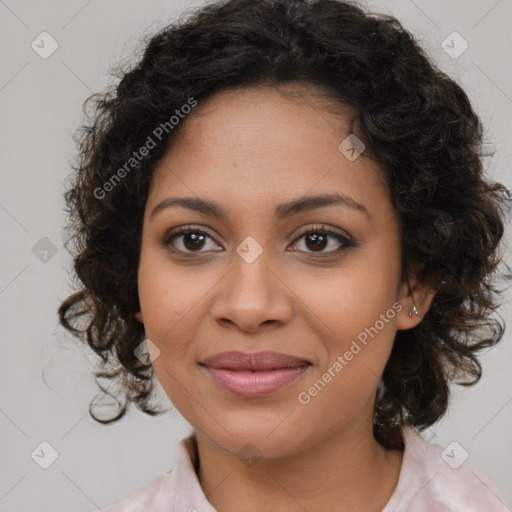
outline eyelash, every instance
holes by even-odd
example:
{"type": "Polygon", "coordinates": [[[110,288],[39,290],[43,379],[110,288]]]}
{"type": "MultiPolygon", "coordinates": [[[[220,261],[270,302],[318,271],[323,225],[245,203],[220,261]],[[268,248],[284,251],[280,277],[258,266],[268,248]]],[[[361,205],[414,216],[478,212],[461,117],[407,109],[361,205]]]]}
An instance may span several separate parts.
{"type": "MultiPolygon", "coordinates": [[[[293,242],[294,244],[300,239],[310,234],[330,235],[343,245],[340,248],[326,252],[321,252],[317,253],[313,252],[306,252],[306,254],[314,255],[319,258],[343,252],[348,249],[356,246],[356,244],[341,234],[331,230],[322,224],[321,226],[311,226],[301,231],[297,236],[293,242]]],[[[178,228],[165,236],[161,244],[164,247],[168,247],[174,239],[181,235],[185,234],[194,233],[203,235],[213,240],[213,237],[206,231],[198,227],[187,225],[178,228]]],[[[202,251],[192,251],[186,252],[174,249],[169,249],[173,252],[189,255],[200,254],[202,251]]],[[[300,253],[305,251],[296,251],[300,253]]]]}

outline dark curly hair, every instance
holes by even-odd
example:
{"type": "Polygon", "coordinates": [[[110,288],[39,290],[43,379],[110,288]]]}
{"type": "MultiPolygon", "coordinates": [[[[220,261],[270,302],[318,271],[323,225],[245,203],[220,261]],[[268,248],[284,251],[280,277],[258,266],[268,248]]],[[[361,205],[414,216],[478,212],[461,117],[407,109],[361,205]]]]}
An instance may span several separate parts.
{"type": "Polygon", "coordinates": [[[142,364],[133,351],[144,339],[144,327],[133,317],[139,308],[137,278],[143,214],[154,169],[181,125],[174,127],[117,182],[111,180],[161,123],[165,123],[193,98],[199,103],[218,91],[263,85],[301,84],[322,92],[339,104],[348,105],[357,113],[350,124],[367,148],[362,155],[377,161],[389,188],[392,203],[400,218],[403,262],[402,277],[414,272],[418,280],[437,291],[428,313],[416,328],[397,332],[390,358],[385,367],[375,403],[374,436],[386,448],[404,448],[400,428],[407,424],[422,430],[438,421],[448,409],[450,381],[467,386],[479,381],[482,369],[476,353],[501,341],[505,325],[494,318],[500,292],[494,279],[502,257],[499,251],[510,201],[506,186],[483,177],[482,125],[463,89],[432,63],[410,33],[392,16],[365,12],[357,4],[334,0],[223,0],[198,8],[144,40],[144,51],[136,64],[116,75],[120,82],[86,99],[83,110],[93,122],[81,125],[73,137],[79,150],[70,186],[65,194],[69,236],[64,245],[73,254],[78,289],[59,305],[59,323],[90,346],[100,358],[101,369],[94,374],[118,385],[116,394],[100,386],[106,394],[125,398],[116,417],[101,421],[106,424],[122,417],[131,401],[146,414],[162,413],[148,403],[155,386],[153,367],[142,364]],[[92,101],[92,115],[85,110],[92,101]]]}

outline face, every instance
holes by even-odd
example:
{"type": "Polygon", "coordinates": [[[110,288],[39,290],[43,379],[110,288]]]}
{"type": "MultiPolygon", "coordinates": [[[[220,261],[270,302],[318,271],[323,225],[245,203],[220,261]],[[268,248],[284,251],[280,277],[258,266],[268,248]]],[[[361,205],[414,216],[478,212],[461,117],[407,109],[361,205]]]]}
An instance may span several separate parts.
{"type": "Polygon", "coordinates": [[[287,456],[341,432],[371,430],[375,393],[398,329],[412,328],[419,321],[408,314],[412,303],[408,287],[400,279],[401,258],[399,221],[375,162],[337,148],[348,135],[350,112],[338,106],[338,114],[326,108],[325,100],[309,94],[291,99],[269,87],[216,94],[197,107],[186,119],[155,172],[144,215],[138,282],[141,310],[136,316],[144,325],[146,336],[158,350],[151,349],[155,374],[173,404],[196,430],[224,449],[235,454],[248,441],[257,446],[263,457],[287,456]],[[227,351],[255,352],[274,351],[309,362],[300,368],[281,370],[270,389],[263,384],[244,387],[242,394],[224,387],[212,374],[233,383],[233,371],[209,370],[201,364],[210,356],[227,351]],[[160,205],[168,198],[191,198],[196,202],[185,204],[160,205]],[[317,197],[336,195],[345,201],[310,200],[317,197]],[[198,208],[203,200],[214,204],[223,216],[211,208],[198,208]]]}

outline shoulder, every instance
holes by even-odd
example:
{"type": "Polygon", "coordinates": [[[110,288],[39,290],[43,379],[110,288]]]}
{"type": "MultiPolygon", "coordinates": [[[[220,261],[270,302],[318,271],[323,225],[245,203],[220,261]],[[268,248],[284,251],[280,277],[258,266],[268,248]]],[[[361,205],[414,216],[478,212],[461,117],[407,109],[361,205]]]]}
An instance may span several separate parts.
{"type": "Polygon", "coordinates": [[[102,512],[134,512],[144,510],[144,512],[155,512],[165,510],[168,512],[173,512],[174,508],[174,499],[175,471],[171,470],[170,472],[160,475],[149,483],[133,491],[129,494],[106,508],[102,512]]]}
{"type": "MultiPolygon", "coordinates": [[[[176,455],[176,464],[172,470],[155,478],[147,484],[137,489],[118,501],[106,508],[103,512],[160,512],[164,511],[169,512],[185,510],[184,504],[201,503],[206,500],[196,474],[195,464],[197,456],[197,446],[194,432],[191,436],[183,439],[178,443],[176,455]]],[[[211,506],[208,510],[215,511],[211,506]]],[[[193,507],[188,506],[191,511],[193,507]]]]}
{"type": "Polygon", "coordinates": [[[445,448],[435,443],[426,443],[413,428],[406,428],[404,432],[404,439],[406,446],[397,492],[408,505],[404,507],[403,512],[420,512],[434,509],[440,512],[479,512],[483,510],[487,512],[508,512],[497,486],[486,473],[467,462],[468,454],[460,444],[453,442],[445,448]]]}

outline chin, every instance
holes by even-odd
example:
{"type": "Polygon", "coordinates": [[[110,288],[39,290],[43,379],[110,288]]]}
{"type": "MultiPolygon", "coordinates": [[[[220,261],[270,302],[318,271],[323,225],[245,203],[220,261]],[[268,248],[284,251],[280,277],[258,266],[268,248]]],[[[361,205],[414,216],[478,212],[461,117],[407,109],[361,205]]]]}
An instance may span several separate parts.
{"type": "Polygon", "coordinates": [[[297,423],[296,418],[291,424],[287,418],[282,408],[280,414],[267,414],[263,416],[259,414],[243,414],[231,416],[222,414],[223,420],[220,427],[217,423],[212,430],[212,420],[208,419],[208,427],[204,429],[198,429],[212,442],[224,450],[242,459],[246,457],[251,458],[265,458],[270,459],[284,457],[304,449],[305,441],[303,434],[305,433],[304,424],[301,425],[301,436],[296,430],[297,423]]]}

